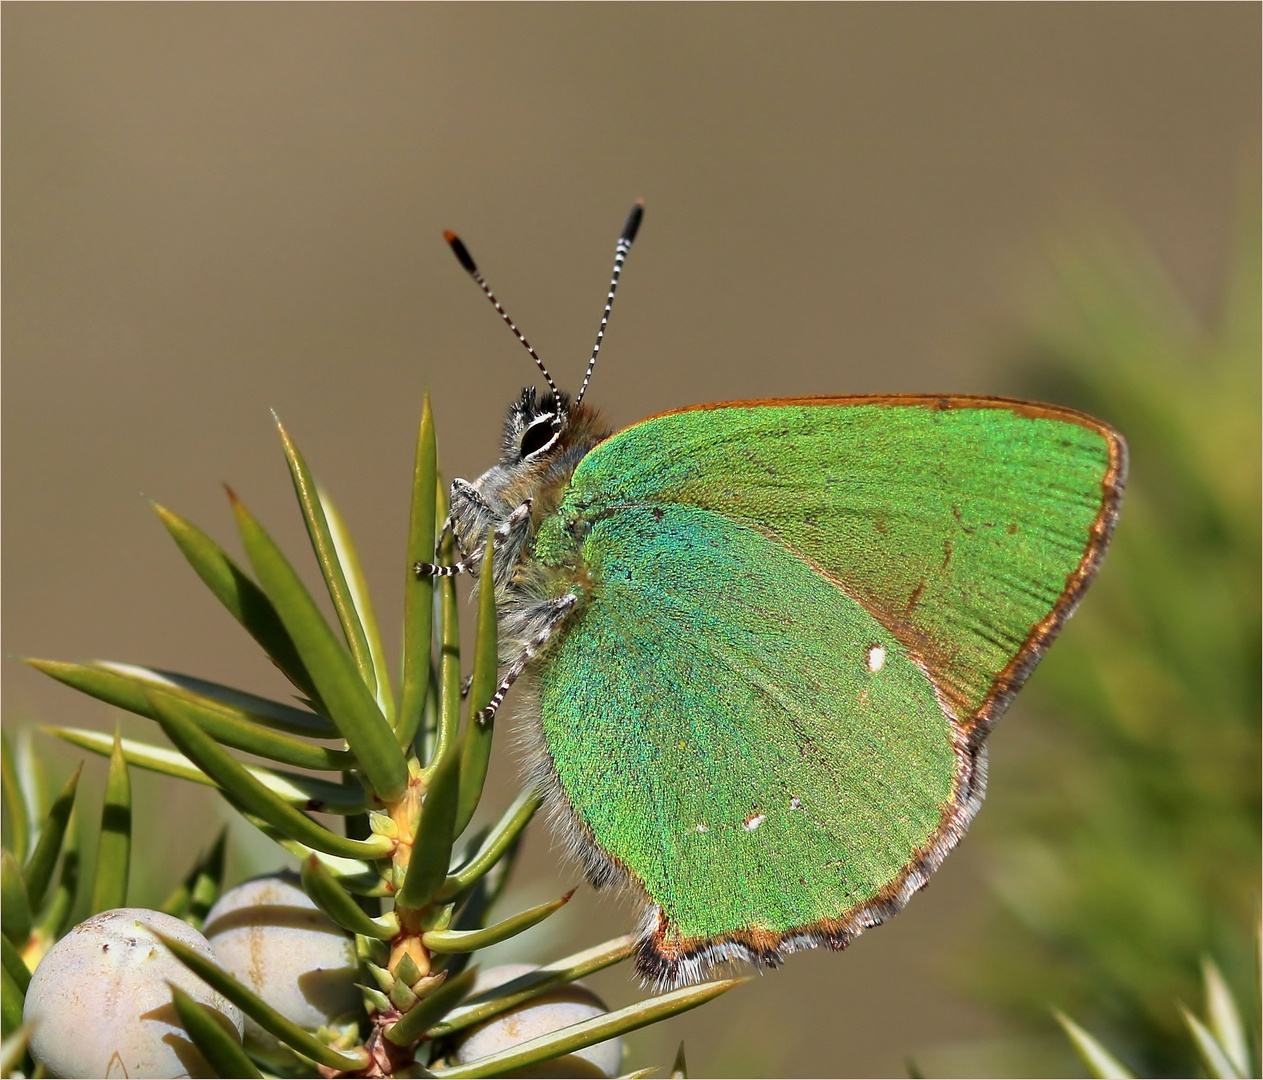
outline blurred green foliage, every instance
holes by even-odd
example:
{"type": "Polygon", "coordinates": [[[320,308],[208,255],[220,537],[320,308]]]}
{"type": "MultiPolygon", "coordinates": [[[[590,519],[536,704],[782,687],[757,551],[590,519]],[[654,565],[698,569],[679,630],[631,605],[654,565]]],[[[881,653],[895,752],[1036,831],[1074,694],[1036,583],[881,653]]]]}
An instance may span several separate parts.
{"type": "Polygon", "coordinates": [[[1240,219],[1219,310],[1199,320],[1138,243],[1112,241],[1075,245],[1058,251],[1056,288],[1042,302],[1018,357],[1024,394],[1079,407],[1114,424],[1130,441],[1131,469],[1116,539],[1082,608],[1032,680],[1025,698],[1021,761],[994,776],[993,803],[1004,800],[1004,814],[984,815],[1002,913],[968,971],[973,987],[1034,1029],[1051,1023],[1050,1005],[1064,1010],[1099,1032],[1138,1075],[1196,1076],[1198,1066],[1178,1004],[1200,999],[1202,957],[1213,956],[1248,1009],[1257,1011],[1253,965],[1260,873],[1260,258],[1257,192],[1240,219]]]}
{"type": "MultiPolygon", "coordinates": [[[[1259,1075],[1253,1064],[1252,1044],[1258,1046],[1259,1016],[1257,1009],[1249,1015],[1250,1023],[1213,960],[1205,959],[1203,964],[1206,998],[1205,1019],[1196,1015],[1181,1003],[1180,1010],[1207,1075],[1221,1080],[1236,1080],[1259,1075]]],[[[1130,1080],[1135,1074],[1098,1040],[1058,1010],[1055,1015],[1091,1075],[1105,1080],[1130,1080]]]]}

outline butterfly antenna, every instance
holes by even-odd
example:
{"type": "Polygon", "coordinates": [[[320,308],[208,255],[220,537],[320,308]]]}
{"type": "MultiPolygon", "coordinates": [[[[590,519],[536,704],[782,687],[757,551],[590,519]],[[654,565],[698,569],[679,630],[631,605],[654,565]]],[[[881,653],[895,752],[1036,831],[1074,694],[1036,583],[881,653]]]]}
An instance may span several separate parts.
{"type": "Polygon", "coordinates": [[[560,393],[556,384],[537,353],[514,323],[490,289],[467,249],[458,236],[454,232],[444,231],[444,237],[463,268],[467,271],[478,285],[517,338],[530,354],[555,395],[560,393]]]}
{"type": "Polygon", "coordinates": [[[644,212],[644,199],[638,199],[631,210],[622,231],[616,246],[615,260],[606,302],[595,343],[580,390],[575,401],[575,408],[580,404],[591,379],[610,315],[615,294],[624,263],[642,221],[644,212]]]}

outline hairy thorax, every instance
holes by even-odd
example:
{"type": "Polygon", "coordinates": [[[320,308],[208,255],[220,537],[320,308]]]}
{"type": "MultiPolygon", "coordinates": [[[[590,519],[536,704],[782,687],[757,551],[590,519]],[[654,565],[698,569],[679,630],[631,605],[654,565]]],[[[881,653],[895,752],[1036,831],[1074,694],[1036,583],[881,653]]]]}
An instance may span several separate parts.
{"type": "Polygon", "coordinates": [[[456,545],[474,569],[481,563],[481,551],[490,531],[495,529],[494,571],[502,662],[511,662],[539,632],[549,615],[548,604],[571,592],[577,596],[576,610],[590,593],[592,583],[577,542],[567,544],[564,556],[544,563],[537,558],[536,543],[542,525],[548,533],[561,523],[557,515],[581,458],[611,434],[598,412],[585,406],[571,410],[565,400],[545,396],[538,404],[527,392],[509,411],[501,460],[472,482],[457,481],[452,487],[450,519],[456,545]],[[554,443],[534,455],[523,455],[523,436],[553,415],[558,426],[554,443]]]}

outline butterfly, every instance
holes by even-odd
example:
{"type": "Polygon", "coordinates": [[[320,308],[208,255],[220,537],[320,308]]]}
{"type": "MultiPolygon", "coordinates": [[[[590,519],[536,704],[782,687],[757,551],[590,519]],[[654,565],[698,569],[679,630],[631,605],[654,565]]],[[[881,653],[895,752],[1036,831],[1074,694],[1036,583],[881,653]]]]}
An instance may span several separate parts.
{"type": "Polygon", "coordinates": [[[481,719],[491,716],[521,679],[531,774],[556,827],[594,886],[628,886],[644,902],[636,968],[646,983],[681,986],[732,960],[776,967],[788,953],[819,946],[838,949],[899,911],[959,841],[984,798],[987,735],[1084,594],[1110,540],[1123,491],[1127,445],[1107,424],[1067,408],[993,397],[895,394],[721,402],[657,414],[614,433],[585,400],[624,263],[644,214],[637,202],[619,237],[606,305],[583,383],[574,398],[560,391],[535,351],[505,312],[458,236],[445,234],[452,250],[535,360],[549,390],[525,389],[507,411],[500,460],[475,480],[452,482],[447,524],[461,556],[451,565],[417,564],[418,576],[477,571],[491,529],[502,679],[481,719]]]}

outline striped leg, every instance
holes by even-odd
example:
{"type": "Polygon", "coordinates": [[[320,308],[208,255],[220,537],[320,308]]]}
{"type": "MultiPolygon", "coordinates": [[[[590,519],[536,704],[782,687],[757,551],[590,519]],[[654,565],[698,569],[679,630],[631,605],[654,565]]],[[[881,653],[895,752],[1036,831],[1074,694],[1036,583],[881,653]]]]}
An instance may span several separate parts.
{"type": "Polygon", "coordinates": [[[428,576],[438,578],[455,576],[461,573],[468,572],[481,556],[482,548],[479,548],[468,556],[450,565],[442,565],[420,562],[414,563],[413,572],[419,578],[428,576]]]}
{"type": "Polygon", "coordinates": [[[475,719],[480,725],[485,724],[493,718],[512,685],[521,675],[532,659],[539,654],[557,628],[563,623],[578,601],[578,595],[571,593],[548,602],[538,616],[543,623],[540,629],[527,643],[520,656],[509,665],[502,680],[485,708],[476,714],[475,719]]]}
{"type": "Polygon", "coordinates": [[[476,487],[464,479],[457,478],[452,481],[450,493],[450,508],[436,542],[436,548],[441,548],[444,542],[454,529],[454,514],[458,514],[458,505],[464,503],[473,503],[482,514],[494,519],[495,511],[493,507],[476,487]]]}
{"type": "Polygon", "coordinates": [[[462,501],[472,502],[488,515],[494,516],[495,510],[479,489],[464,479],[457,478],[452,481],[450,498],[453,504],[462,501]]]}
{"type": "MultiPolygon", "coordinates": [[[[446,577],[477,570],[480,565],[485,545],[480,545],[471,552],[450,566],[420,562],[414,563],[413,570],[417,577],[446,577]]],[[[527,499],[496,527],[495,534],[497,546],[503,547],[503,542],[516,534],[524,533],[529,527],[529,518],[533,500],[527,499]]],[[[518,536],[515,540],[525,538],[518,536]]]]}

